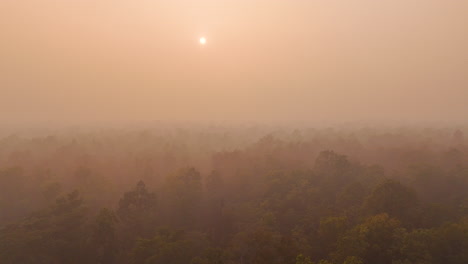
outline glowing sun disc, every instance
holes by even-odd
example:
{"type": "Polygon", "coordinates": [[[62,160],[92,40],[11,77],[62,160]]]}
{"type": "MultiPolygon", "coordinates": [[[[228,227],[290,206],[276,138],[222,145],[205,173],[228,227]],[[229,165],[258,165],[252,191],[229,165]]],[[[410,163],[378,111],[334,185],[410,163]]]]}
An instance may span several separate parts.
{"type": "Polygon", "coordinates": [[[201,37],[199,40],[199,42],[201,45],[205,45],[207,41],[205,37],[201,37]]]}

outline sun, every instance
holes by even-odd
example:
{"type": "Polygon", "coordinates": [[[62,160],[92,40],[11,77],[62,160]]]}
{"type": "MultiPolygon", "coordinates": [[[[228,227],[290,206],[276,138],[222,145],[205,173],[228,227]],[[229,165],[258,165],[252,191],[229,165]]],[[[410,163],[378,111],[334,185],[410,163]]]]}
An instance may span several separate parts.
{"type": "Polygon", "coordinates": [[[205,45],[207,41],[205,37],[201,37],[199,40],[199,42],[201,45],[205,45]]]}

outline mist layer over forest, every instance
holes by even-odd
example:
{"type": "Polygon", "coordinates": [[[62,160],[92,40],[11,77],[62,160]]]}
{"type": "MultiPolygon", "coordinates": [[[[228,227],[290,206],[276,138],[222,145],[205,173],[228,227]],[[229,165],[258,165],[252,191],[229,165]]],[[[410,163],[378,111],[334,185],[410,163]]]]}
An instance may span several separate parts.
{"type": "Polygon", "coordinates": [[[206,264],[237,263],[289,263],[293,264],[328,263],[389,263],[468,263],[468,146],[464,137],[468,131],[466,127],[426,128],[407,127],[393,128],[308,128],[298,129],[255,126],[186,126],[155,126],[145,129],[59,130],[36,135],[21,132],[0,138],[0,263],[181,263],[206,264]]]}
{"type": "Polygon", "coordinates": [[[301,0],[0,0],[0,264],[468,264],[468,249],[468,1],[460,0],[301,0]]]}

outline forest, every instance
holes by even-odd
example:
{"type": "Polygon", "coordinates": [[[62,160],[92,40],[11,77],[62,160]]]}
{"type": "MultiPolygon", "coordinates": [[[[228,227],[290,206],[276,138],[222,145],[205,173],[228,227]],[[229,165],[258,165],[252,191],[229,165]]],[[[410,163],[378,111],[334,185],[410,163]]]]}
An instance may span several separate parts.
{"type": "Polygon", "coordinates": [[[0,139],[0,263],[9,264],[276,264],[468,264],[468,145],[464,136],[468,131],[468,127],[365,127],[282,128],[255,126],[181,126],[160,126],[138,129],[86,129],[41,131],[36,133],[4,133],[0,139]]]}

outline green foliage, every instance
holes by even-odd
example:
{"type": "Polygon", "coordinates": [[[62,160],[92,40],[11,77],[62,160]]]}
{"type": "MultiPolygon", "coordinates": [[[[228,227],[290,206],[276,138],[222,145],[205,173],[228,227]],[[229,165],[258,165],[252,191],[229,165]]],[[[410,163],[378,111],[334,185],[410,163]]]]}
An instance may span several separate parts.
{"type": "Polygon", "coordinates": [[[320,225],[318,231],[318,240],[320,244],[321,251],[319,256],[324,258],[328,256],[329,252],[333,252],[336,248],[338,240],[344,235],[348,228],[347,225],[347,219],[344,217],[328,217],[320,221],[320,225]]]}
{"type": "Polygon", "coordinates": [[[468,219],[466,219],[456,223],[449,223],[436,230],[435,234],[434,245],[432,249],[431,247],[431,252],[435,263],[450,263],[457,264],[468,263],[468,219]]]}
{"type": "Polygon", "coordinates": [[[344,264],[363,264],[363,261],[359,258],[354,256],[351,256],[347,257],[343,263],[344,264]]]}
{"type": "Polygon", "coordinates": [[[28,209],[25,203],[29,203],[29,201],[25,201],[21,194],[26,191],[27,180],[24,174],[24,170],[20,167],[11,167],[0,171],[0,206],[2,213],[0,213],[0,223],[9,221],[14,218],[25,213],[28,209]]]}
{"type": "MultiPolygon", "coordinates": [[[[139,239],[132,253],[133,259],[133,263],[138,264],[151,264],[166,263],[183,264],[190,263],[192,259],[194,259],[202,249],[200,247],[200,243],[197,239],[191,238],[183,231],[176,231],[165,229],[161,229],[156,236],[150,239],[139,239]]],[[[212,256],[207,255],[207,258],[212,256]]]]}
{"type": "Polygon", "coordinates": [[[157,213],[157,198],[155,194],[147,191],[146,186],[143,181],[139,181],[134,190],[125,193],[119,202],[119,206],[117,212],[118,217],[121,219],[123,226],[126,231],[127,236],[125,239],[130,242],[137,237],[144,237],[151,236],[155,232],[154,224],[156,223],[157,213]]]}
{"type": "Polygon", "coordinates": [[[296,257],[296,264],[314,264],[310,259],[309,257],[305,257],[304,255],[300,254],[296,257]]]}
{"type": "Polygon", "coordinates": [[[86,243],[85,213],[79,193],[75,191],[63,197],[59,198],[53,207],[43,211],[34,214],[16,224],[9,225],[0,230],[0,263],[10,264],[17,263],[31,264],[36,263],[82,263],[88,261],[90,256],[86,243]]]}
{"type": "Polygon", "coordinates": [[[400,249],[400,253],[403,260],[407,262],[412,263],[428,264],[433,263],[432,250],[434,246],[435,238],[435,234],[434,230],[416,229],[411,232],[407,233],[404,237],[402,245],[400,249]]]}
{"type": "Polygon", "coordinates": [[[328,176],[338,177],[350,173],[349,169],[351,165],[346,156],[337,153],[333,151],[322,151],[316,159],[314,168],[318,173],[322,173],[328,176]]]}
{"type": "Polygon", "coordinates": [[[381,214],[369,218],[363,223],[355,227],[339,240],[337,249],[333,257],[339,262],[343,262],[350,256],[355,256],[361,258],[366,263],[383,263],[381,264],[391,263],[394,256],[398,256],[398,249],[400,248],[405,232],[405,230],[401,228],[398,220],[390,218],[387,214],[381,214]]]}
{"type": "Polygon", "coordinates": [[[202,197],[202,185],[200,173],[194,168],[186,168],[181,170],[177,173],[167,178],[165,185],[165,191],[170,202],[166,205],[169,207],[170,221],[174,224],[176,224],[180,227],[190,227],[194,222],[197,210],[202,197]]]}
{"type": "Polygon", "coordinates": [[[145,183],[143,181],[139,181],[134,190],[129,192],[125,193],[123,198],[119,202],[119,207],[117,213],[122,220],[122,221],[127,222],[136,221],[146,216],[151,213],[153,209],[157,207],[157,202],[156,195],[147,191],[145,183]]]}
{"type": "Polygon", "coordinates": [[[226,263],[226,258],[225,254],[222,249],[216,248],[209,248],[205,250],[205,252],[200,256],[198,256],[192,259],[191,264],[222,264],[226,263]]]}
{"type": "Polygon", "coordinates": [[[178,129],[170,132],[145,131],[138,133],[77,135],[69,138],[22,139],[15,137],[0,142],[0,264],[53,264],[57,263],[134,264],[166,263],[203,264],[462,264],[468,263],[468,220],[462,220],[468,216],[468,148],[460,143],[450,146],[452,131],[411,133],[405,132],[383,133],[373,130],[364,130],[352,135],[344,131],[305,131],[289,134],[284,131],[263,136],[264,132],[248,132],[249,138],[238,138],[225,131],[219,134],[178,129]],[[136,177],[145,179],[134,186],[136,177]],[[76,188],[81,192],[69,192],[76,188]]]}
{"type": "Polygon", "coordinates": [[[368,191],[360,182],[354,182],[345,187],[345,189],[338,195],[337,200],[338,205],[342,208],[349,208],[354,207],[361,206],[368,191]]]}
{"type": "Polygon", "coordinates": [[[392,180],[387,180],[375,188],[375,189],[367,199],[365,204],[365,208],[368,213],[372,215],[374,214],[387,213],[389,216],[394,217],[405,223],[411,223],[414,218],[414,214],[418,203],[416,195],[413,191],[399,182],[392,180]]]}
{"type": "Polygon", "coordinates": [[[115,263],[115,259],[118,252],[118,247],[116,233],[116,224],[119,222],[114,212],[105,208],[101,210],[96,218],[94,226],[93,231],[92,241],[94,246],[97,253],[97,262],[103,264],[110,264],[115,263]]]}
{"type": "Polygon", "coordinates": [[[262,264],[273,263],[290,263],[295,260],[293,254],[291,258],[285,259],[280,253],[282,249],[286,249],[287,247],[282,239],[280,234],[268,228],[263,227],[259,227],[245,232],[240,232],[233,238],[231,250],[234,255],[233,258],[238,262],[262,264]]]}

